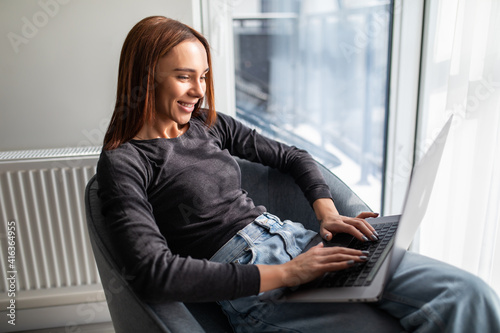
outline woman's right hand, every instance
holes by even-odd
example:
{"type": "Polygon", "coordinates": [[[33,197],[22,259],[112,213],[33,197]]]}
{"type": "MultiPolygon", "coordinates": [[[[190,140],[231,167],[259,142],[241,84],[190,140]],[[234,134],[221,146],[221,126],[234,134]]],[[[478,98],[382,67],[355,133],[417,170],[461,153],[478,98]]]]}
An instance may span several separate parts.
{"type": "Polygon", "coordinates": [[[292,287],[309,282],[321,276],[327,272],[341,270],[350,267],[359,262],[365,262],[367,253],[357,250],[341,247],[324,247],[322,242],[306,252],[301,254],[289,262],[279,265],[258,265],[261,275],[261,292],[281,287],[292,287]]]}

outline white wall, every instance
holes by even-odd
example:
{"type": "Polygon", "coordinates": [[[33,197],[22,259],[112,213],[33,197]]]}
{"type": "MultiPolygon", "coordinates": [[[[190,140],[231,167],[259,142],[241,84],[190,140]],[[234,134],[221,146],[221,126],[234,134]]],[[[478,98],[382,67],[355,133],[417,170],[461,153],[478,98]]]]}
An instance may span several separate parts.
{"type": "Polygon", "coordinates": [[[128,31],[142,18],[152,15],[162,15],[177,19],[197,29],[201,28],[199,0],[0,0],[0,151],[28,149],[71,147],[100,145],[113,109],[120,49],[128,31]]]}

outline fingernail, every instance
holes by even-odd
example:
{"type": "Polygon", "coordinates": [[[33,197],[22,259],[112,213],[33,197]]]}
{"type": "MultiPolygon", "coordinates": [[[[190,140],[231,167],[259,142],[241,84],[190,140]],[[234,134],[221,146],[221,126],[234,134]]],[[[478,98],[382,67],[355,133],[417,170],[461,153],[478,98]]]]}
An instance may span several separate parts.
{"type": "Polygon", "coordinates": [[[364,261],[368,260],[368,257],[366,256],[360,256],[360,258],[359,256],[360,260],[364,260],[364,261]]]}
{"type": "Polygon", "coordinates": [[[368,251],[364,250],[362,251],[361,251],[363,255],[369,256],[368,255],[371,253],[368,251]]]}
{"type": "Polygon", "coordinates": [[[373,235],[377,235],[375,236],[379,237],[379,233],[378,235],[377,231],[372,232],[375,234],[373,235]]]}
{"type": "Polygon", "coordinates": [[[364,236],[361,238],[365,241],[369,241],[369,239],[365,236],[364,236]]]}
{"type": "Polygon", "coordinates": [[[370,238],[374,241],[378,241],[378,237],[374,235],[371,235],[370,238]]]}
{"type": "Polygon", "coordinates": [[[350,260],[346,263],[350,266],[352,266],[356,263],[355,262],[354,260],[350,260]]]}
{"type": "Polygon", "coordinates": [[[324,238],[327,240],[329,238],[330,234],[328,233],[326,234],[325,234],[324,238]]]}

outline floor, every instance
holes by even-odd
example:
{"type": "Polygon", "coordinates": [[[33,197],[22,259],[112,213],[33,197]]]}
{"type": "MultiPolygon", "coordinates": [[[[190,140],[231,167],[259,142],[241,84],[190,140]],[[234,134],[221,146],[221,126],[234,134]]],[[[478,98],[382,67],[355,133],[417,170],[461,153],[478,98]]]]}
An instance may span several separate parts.
{"type": "MultiPolygon", "coordinates": [[[[87,333],[115,333],[112,323],[104,323],[84,325],[78,326],[78,329],[72,332],[87,333]]],[[[18,333],[67,333],[68,331],[66,327],[59,328],[55,328],[36,330],[23,331],[18,333]]]]}

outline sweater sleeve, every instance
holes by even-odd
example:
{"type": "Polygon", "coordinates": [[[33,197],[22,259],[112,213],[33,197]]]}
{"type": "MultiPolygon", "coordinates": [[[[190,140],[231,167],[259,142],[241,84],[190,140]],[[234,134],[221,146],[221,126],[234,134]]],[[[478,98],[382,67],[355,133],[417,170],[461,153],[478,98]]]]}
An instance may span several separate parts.
{"type": "Polygon", "coordinates": [[[311,205],[316,199],[323,198],[332,198],[330,190],[323,177],[316,163],[310,154],[306,151],[268,138],[249,128],[230,116],[218,113],[218,120],[214,130],[220,141],[221,148],[228,149],[230,153],[241,158],[275,168],[285,173],[289,173],[303,192],[305,196],[311,205]]]}
{"type": "Polygon", "coordinates": [[[102,212],[105,217],[106,227],[109,233],[114,251],[118,255],[117,259],[121,266],[122,272],[128,279],[133,289],[147,302],[175,301],[192,302],[213,301],[236,298],[258,294],[260,286],[260,278],[258,269],[255,265],[224,264],[188,257],[182,257],[171,252],[155,221],[152,210],[147,198],[147,188],[150,172],[146,163],[142,161],[137,151],[130,147],[126,149],[122,147],[115,150],[103,152],[98,163],[97,176],[99,187],[98,194],[102,202],[102,212]]]}

